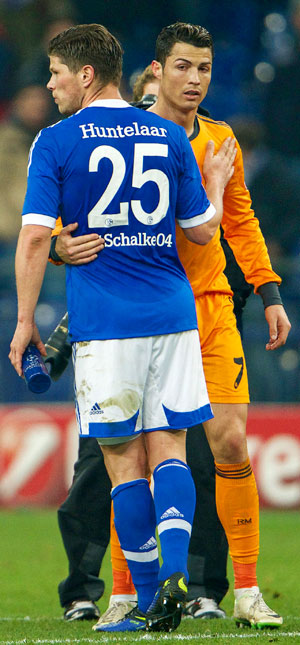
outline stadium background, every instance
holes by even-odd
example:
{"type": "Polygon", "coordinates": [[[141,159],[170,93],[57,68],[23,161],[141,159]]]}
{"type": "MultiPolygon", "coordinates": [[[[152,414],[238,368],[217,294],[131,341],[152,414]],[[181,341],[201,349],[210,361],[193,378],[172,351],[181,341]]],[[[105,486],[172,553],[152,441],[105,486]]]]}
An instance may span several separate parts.
{"type": "MultiPolygon", "coordinates": [[[[121,94],[130,101],[134,79],[153,58],[155,38],[162,27],[178,19],[203,24],[211,31],[216,45],[212,84],[203,105],[215,119],[227,120],[237,133],[244,152],[246,179],[254,198],[254,207],[269,247],[274,268],[283,278],[281,293],[293,327],[286,346],[277,352],[265,352],[264,346],[268,338],[262,304],[259,297],[252,294],[248,300],[244,315],[244,344],[248,367],[252,405],[249,423],[249,441],[262,499],[266,505],[294,508],[300,506],[300,358],[299,354],[300,238],[299,223],[300,191],[300,135],[299,131],[300,43],[300,0],[285,1],[267,0],[173,0],[169,2],[130,0],[121,3],[115,0],[0,0],[0,178],[3,171],[3,157],[1,153],[1,135],[10,119],[15,96],[25,86],[44,85],[47,80],[47,59],[44,52],[47,35],[61,23],[101,22],[117,35],[124,48],[124,76],[121,94]],[[263,172],[265,179],[262,191],[258,181],[263,172]]],[[[0,197],[1,207],[0,224],[0,506],[58,504],[65,494],[70,478],[77,445],[72,406],[73,386],[71,365],[62,377],[45,395],[33,395],[16,375],[7,358],[16,319],[16,299],[13,268],[16,237],[7,235],[5,228],[7,216],[0,197]]],[[[64,269],[48,266],[36,317],[44,341],[65,311],[64,269]]],[[[60,116],[51,111],[51,123],[60,116]]],[[[15,212],[16,221],[20,221],[20,212],[15,212]]]]}

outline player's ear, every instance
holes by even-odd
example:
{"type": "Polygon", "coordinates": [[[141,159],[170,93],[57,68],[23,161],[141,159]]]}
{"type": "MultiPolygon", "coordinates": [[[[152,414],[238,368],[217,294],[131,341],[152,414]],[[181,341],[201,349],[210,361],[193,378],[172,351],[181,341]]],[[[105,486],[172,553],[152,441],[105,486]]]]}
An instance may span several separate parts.
{"type": "Polygon", "coordinates": [[[154,60],[153,60],[151,64],[153,74],[159,81],[161,80],[162,72],[162,67],[160,63],[158,61],[154,60]]]}
{"type": "Polygon", "coordinates": [[[81,77],[84,87],[88,87],[94,79],[95,75],[95,73],[94,68],[90,65],[86,65],[84,66],[83,66],[80,72],[81,77]]]}

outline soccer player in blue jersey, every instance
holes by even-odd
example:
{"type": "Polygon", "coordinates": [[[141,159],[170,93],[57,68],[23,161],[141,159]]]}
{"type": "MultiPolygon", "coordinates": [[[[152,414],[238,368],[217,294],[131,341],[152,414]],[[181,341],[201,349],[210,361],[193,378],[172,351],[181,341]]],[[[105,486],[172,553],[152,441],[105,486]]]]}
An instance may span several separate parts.
{"type": "Polygon", "coordinates": [[[18,297],[18,322],[11,346],[10,359],[18,374],[22,376],[22,355],[30,342],[46,353],[33,318],[48,257],[51,232],[60,213],[64,225],[78,221],[77,233],[97,232],[105,241],[105,249],[88,265],[68,265],[66,277],[70,335],[73,345],[76,411],[80,436],[97,436],[111,481],[116,526],[121,546],[128,561],[138,598],[138,608],[125,627],[135,630],[137,621],[141,629],[172,630],[178,626],[187,585],[187,555],[195,502],[194,486],[185,458],[185,429],[212,417],[203,374],[193,294],[177,254],[175,239],[175,217],[190,241],[205,245],[212,237],[221,221],[224,186],[232,175],[235,152],[234,139],[228,138],[216,156],[212,144],[205,168],[207,195],[202,187],[200,173],[184,130],[172,122],[130,106],[122,100],[118,90],[122,65],[122,50],[118,41],[102,25],[79,25],[59,34],[49,44],[51,77],[48,86],[61,113],[70,117],[39,133],[31,148],[28,167],[28,184],[23,210],[23,223],[16,254],[16,274],[18,297]],[[155,534],[156,526],[159,532],[163,562],[160,570],[155,534]],[[152,498],[146,477],[148,463],[153,474],[154,493],[152,498]]]}

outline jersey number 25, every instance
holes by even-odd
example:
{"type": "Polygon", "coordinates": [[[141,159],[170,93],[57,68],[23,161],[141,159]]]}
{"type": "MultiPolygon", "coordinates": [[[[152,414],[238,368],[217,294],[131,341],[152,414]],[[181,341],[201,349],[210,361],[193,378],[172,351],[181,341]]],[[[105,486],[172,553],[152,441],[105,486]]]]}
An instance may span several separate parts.
{"type": "MultiPolygon", "coordinates": [[[[129,202],[120,202],[120,212],[113,214],[105,214],[105,211],[124,181],[126,170],[125,159],[118,149],[106,145],[96,147],[91,154],[89,161],[89,172],[97,172],[100,160],[106,158],[112,162],[112,175],[105,190],[96,204],[88,214],[88,223],[90,228],[106,228],[114,226],[128,225],[129,202]]],[[[146,144],[137,142],[134,147],[134,158],[132,178],[132,188],[140,188],[147,182],[151,181],[157,184],[159,191],[159,200],[156,208],[151,213],[144,211],[140,200],[131,200],[130,205],[136,219],[142,223],[148,225],[157,224],[165,217],[169,206],[169,181],[167,175],[162,171],[156,168],[150,169],[143,172],[143,165],[144,157],[168,157],[168,148],[167,144],[152,143],[146,144]]]]}

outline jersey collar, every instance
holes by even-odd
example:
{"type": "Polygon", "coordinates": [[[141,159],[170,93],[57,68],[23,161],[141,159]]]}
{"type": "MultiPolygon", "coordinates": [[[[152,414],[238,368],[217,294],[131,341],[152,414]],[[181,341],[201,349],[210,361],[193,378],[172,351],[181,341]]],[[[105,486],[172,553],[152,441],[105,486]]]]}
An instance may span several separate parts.
{"type": "MultiPolygon", "coordinates": [[[[189,138],[190,142],[191,141],[197,137],[200,131],[200,123],[198,118],[196,114],[194,122],[194,129],[192,133],[189,138]]],[[[198,107],[198,114],[206,117],[211,118],[209,111],[204,108],[200,105],[198,107]]]]}
{"type": "Polygon", "coordinates": [[[90,103],[87,107],[100,107],[117,108],[121,108],[130,107],[129,103],[122,99],[98,99],[90,103]]]}
{"type": "Polygon", "coordinates": [[[197,137],[200,131],[200,126],[199,121],[196,114],[194,121],[194,128],[192,134],[188,137],[190,141],[191,141],[197,137]]]}

